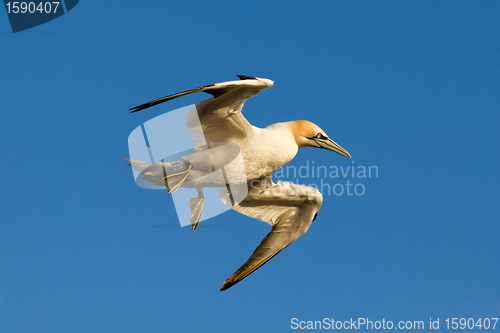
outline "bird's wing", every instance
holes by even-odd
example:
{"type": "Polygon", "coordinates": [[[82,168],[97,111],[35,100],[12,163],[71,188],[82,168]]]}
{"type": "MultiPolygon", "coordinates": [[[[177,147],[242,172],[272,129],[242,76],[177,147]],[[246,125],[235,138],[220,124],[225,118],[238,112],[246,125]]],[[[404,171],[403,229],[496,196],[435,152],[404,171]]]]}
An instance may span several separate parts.
{"type": "Polygon", "coordinates": [[[250,76],[240,75],[236,75],[242,81],[228,81],[219,83],[211,84],[196,88],[174,94],[157,99],[150,102],[139,105],[130,109],[131,113],[136,112],[179,97],[198,92],[205,92],[211,94],[215,99],[222,95],[232,90],[244,87],[252,87],[256,88],[260,87],[257,91],[268,88],[272,85],[261,87],[263,82],[261,81],[271,81],[250,76]]]}
{"type": "Polygon", "coordinates": [[[321,193],[315,188],[302,185],[296,185],[290,182],[280,182],[270,186],[266,184],[264,190],[258,191],[256,185],[254,192],[250,191],[248,196],[240,203],[232,207],[237,211],[248,216],[273,224],[271,231],[262,241],[247,261],[229,278],[223,284],[220,290],[225,290],[237,283],[259,268],[289,245],[295,241],[305,233],[314,219],[322,203],[321,193]]]}
{"type": "Polygon", "coordinates": [[[135,107],[130,109],[131,112],[136,112],[150,107],[179,97],[198,92],[203,92],[211,94],[214,98],[202,101],[196,107],[196,112],[190,112],[186,120],[186,125],[189,131],[195,132],[195,142],[199,142],[196,137],[196,132],[203,133],[207,142],[227,142],[233,139],[239,139],[247,135],[253,128],[240,112],[247,99],[258,94],[260,90],[269,88],[273,85],[273,81],[265,79],[248,76],[238,75],[241,81],[230,81],[212,84],[170,95],[135,107]]]}

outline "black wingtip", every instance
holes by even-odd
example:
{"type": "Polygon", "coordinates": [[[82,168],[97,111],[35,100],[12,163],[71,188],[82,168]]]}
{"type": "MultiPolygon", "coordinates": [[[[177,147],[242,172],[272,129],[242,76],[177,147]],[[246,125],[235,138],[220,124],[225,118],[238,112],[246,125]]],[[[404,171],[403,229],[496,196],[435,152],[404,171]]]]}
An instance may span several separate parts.
{"type": "Polygon", "coordinates": [[[252,76],[240,75],[235,75],[241,80],[257,80],[257,78],[252,76]]]}
{"type": "Polygon", "coordinates": [[[228,283],[226,280],[226,283],[225,281],[220,289],[220,291],[224,291],[228,289],[235,284],[233,283],[228,283]]]}
{"type": "Polygon", "coordinates": [[[140,105],[129,109],[130,113],[134,113],[140,111],[149,107],[150,106],[140,105]]]}

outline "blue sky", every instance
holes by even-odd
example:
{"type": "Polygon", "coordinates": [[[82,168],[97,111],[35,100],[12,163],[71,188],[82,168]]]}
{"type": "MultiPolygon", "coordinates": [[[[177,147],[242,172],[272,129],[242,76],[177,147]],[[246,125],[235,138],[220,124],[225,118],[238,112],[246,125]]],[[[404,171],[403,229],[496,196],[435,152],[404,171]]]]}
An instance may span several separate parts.
{"type": "MultiPolygon", "coordinates": [[[[499,167],[500,83],[500,3],[493,1],[414,1],[246,2],[98,1],[86,0],[55,21],[12,35],[6,13],[0,13],[2,72],[0,137],[2,145],[0,221],[0,324],[2,332],[185,332],[218,331],[263,332],[291,331],[291,319],[308,320],[367,318],[371,320],[414,321],[440,318],[442,330],[448,317],[471,318],[500,317],[499,167]],[[200,101],[209,95],[192,95],[131,115],[128,108],[169,94],[203,85],[235,79],[236,73],[274,79],[274,87],[247,101],[243,113],[252,124],[263,127],[281,121],[305,119],[315,122],[353,155],[353,161],[325,150],[303,148],[291,163],[298,168],[308,162],[328,166],[378,166],[379,178],[349,180],[366,186],[364,196],[325,195],[323,206],[308,232],[258,271],[225,292],[218,292],[221,285],[249,256],[271,227],[231,211],[203,223],[196,232],[179,226],[171,198],[162,192],[138,188],[122,158],[128,156],[127,137],[135,127],[159,114],[200,101]]],[[[347,179],[326,179],[332,186],[347,179]]]]}

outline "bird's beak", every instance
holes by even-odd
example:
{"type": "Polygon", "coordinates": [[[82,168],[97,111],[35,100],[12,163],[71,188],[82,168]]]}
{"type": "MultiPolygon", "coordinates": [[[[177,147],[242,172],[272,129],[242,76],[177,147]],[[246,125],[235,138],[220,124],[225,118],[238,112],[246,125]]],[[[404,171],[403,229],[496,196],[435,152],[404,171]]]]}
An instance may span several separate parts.
{"type": "Polygon", "coordinates": [[[335,152],[341,155],[351,158],[351,155],[343,148],[335,142],[329,138],[325,138],[327,139],[314,139],[314,140],[319,146],[321,148],[327,149],[335,152]]]}

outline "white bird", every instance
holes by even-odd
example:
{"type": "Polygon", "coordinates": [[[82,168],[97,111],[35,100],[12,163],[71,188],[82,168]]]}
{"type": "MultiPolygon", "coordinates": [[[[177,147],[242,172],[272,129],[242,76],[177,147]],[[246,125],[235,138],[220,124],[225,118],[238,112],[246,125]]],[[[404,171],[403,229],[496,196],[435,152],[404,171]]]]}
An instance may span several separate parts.
{"type": "MultiPolygon", "coordinates": [[[[301,120],[279,123],[263,128],[252,126],[241,113],[245,101],[250,97],[255,96],[262,90],[266,90],[273,85],[273,80],[239,75],[240,81],[230,81],[208,85],[164,97],[132,108],[130,112],[136,112],[178,97],[197,92],[205,92],[211,94],[212,98],[200,102],[196,107],[202,131],[209,147],[211,143],[231,143],[239,146],[244,161],[248,193],[244,200],[238,203],[230,202],[228,196],[220,198],[227,204],[240,213],[270,224],[272,229],[245,263],[223,283],[221,290],[226,290],[256,270],[305,233],[317,215],[323,199],[317,188],[280,181],[275,185],[271,179],[271,174],[292,160],[300,147],[311,147],[324,148],[350,158],[350,154],[327,136],[321,128],[309,121],[301,120]]],[[[180,162],[168,165],[173,171],[165,177],[159,178],[169,187],[169,194],[180,187],[197,169],[194,155],[184,156],[180,162]]],[[[199,198],[192,198],[191,205],[193,216],[192,223],[195,230],[200,220],[203,207],[203,195],[199,190],[199,198]]],[[[136,163],[132,163],[133,167],[140,170],[146,167],[136,163]]],[[[166,164],[162,163],[163,171],[166,164]]]]}

